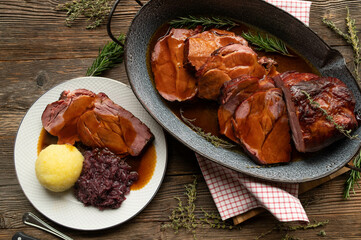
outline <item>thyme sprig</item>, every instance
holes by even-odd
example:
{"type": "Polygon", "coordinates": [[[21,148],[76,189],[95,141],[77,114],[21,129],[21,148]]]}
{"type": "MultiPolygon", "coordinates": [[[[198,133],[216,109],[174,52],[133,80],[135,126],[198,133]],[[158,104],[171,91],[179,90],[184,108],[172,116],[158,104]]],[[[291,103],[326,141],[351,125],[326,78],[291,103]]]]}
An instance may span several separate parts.
{"type": "Polygon", "coordinates": [[[85,16],[88,22],[87,29],[93,29],[97,27],[106,19],[110,12],[113,1],[111,0],[71,0],[73,1],[68,1],[63,4],[59,4],[56,9],[62,11],[66,11],[68,16],[65,21],[66,25],[70,27],[81,15],[85,16]]]}
{"type": "MultiPolygon", "coordinates": [[[[124,51],[123,47],[112,41],[107,43],[106,44],[102,49],[99,49],[99,54],[92,64],[88,69],[86,73],[87,76],[98,76],[100,75],[105,71],[112,68],[113,67],[117,64],[122,62],[123,60],[123,55],[124,51]]],[[[121,34],[118,38],[119,41],[124,42],[125,38],[125,34],[121,34]]]]}
{"type": "Polygon", "coordinates": [[[263,36],[259,33],[255,34],[253,34],[250,32],[242,32],[242,37],[246,39],[248,41],[253,45],[257,46],[257,50],[261,51],[278,53],[287,56],[292,56],[289,52],[284,42],[276,38],[270,37],[266,34],[267,35],[263,36]]]}
{"type": "Polygon", "coordinates": [[[183,114],[183,110],[181,108],[180,110],[180,115],[183,121],[188,124],[191,128],[193,130],[199,135],[201,136],[211,143],[215,146],[217,147],[230,148],[237,146],[236,145],[229,142],[211,134],[212,133],[206,133],[202,128],[195,126],[192,122],[196,120],[194,119],[190,119],[186,118],[183,114]]]}
{"type": "Polygon", "coordinates": [[[336,123],[333,118],[326,110],[322,108],[318,102],[314,101],[314,100],[310,95],[310,94],[303,90],[301,90],[301,94],[302,92],[306,97],[311,105],[320,110],[329,122],[333,124],[336,129],[348,138],[352,140],[357,139],[359,139],[358,135],[351,135],[352,130],[349,129],[349,130],[346,129],[342,126],[336,123]]]}
{"type": "Polygon", "coordinates": [[[174,197],[178,202],[177,207],[173,209],[169,218],[171,222],[166,224],[162,225],[162,229],[172,228],[176,234],[180,229],[184,228],[188,232],[192,233],[194,239],[197,239],[196,234],[196,229],[199,227],[204,227],[208,226],[212,228],[223,229],[228,229],[230,230],[235,229],[232,225],[228,224],[222,220],[219,214],[213,213],[209,213],[202,209],[204,217],[198,218],[195,213],[196,209],[196,205],[195,202],[197,198],[197,179],[195,176],[193,182],[184,186],[186,190],[185,194],[187,198],[184,203],[179,197],[174,197]]]}
{"type": "MultiPolygon", "coordinates": [[[[360,172],[353,170],[351,170],[350,175],[346,182],[345,182],[343,198],[345,199],[349,199],[350,198],[350,194],[351,190],[355,195],[355,192],[354,187],[356,183],[359,188],[358,180],[361,178],[361,176],[360,172]]],[[[361,168],[361,150],[354,159],[353,162],[354,166],[358,168],[361,168]]]]}
{"type": "Polygon", "coordinates": [[[226,27],[228,31],[229,30],[239,25],[235,22],[229,19],[230,18],[220,17],[204,17],[200,16],[196,17],[196,16],[189,15],[188,17],[180,17],[169,22],[170,26],[174,28],[194,28],[200,25],[204,27],[205,29],[208,28],[221,28],[226,27]]]}
{"type": "Polygon", "coordinates": [[[359,72],[360,68],[361,60],[361,54],[359,38],[358,38],[355,24],[355,20],[351,18],[350,12],[348,7],[346,7],[347,13],[346,17],[345,19],[348,33],[345,33],[340,30],[335,24],[335,23],[325,17],[322,20],[328,27],[334,31],[339,35],[346,40],[346,42],[350,44],[353,50],[354,73],[357,81],[360,87],[361,87],[361,77],[359,72]]]}
{"type": "MultiPolygon", "coordinates": [[[[273,232],[273,231],[286,232],[301,230],[305,230],[319,228],[319,227],[327,225],[329,222],[329,220],[324,220],[326,221],[321,221],[319,222],[315,221],[314,223],[310,223],[306,225],[293,225],[283,224],[285,223],[278,224],[268,231],[259,235],[259,236],[254,239],[256,240],[260,239],[273,232]]],[[[285,235],[286,239],[290,239],[289,236],[287,237],[288,234],[285,235]]]]}

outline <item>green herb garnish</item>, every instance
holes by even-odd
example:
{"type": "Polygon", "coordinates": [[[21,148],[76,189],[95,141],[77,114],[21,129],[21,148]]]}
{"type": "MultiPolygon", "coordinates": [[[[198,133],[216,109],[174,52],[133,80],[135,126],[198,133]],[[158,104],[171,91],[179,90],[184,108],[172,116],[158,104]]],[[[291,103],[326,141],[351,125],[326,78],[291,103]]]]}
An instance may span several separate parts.
{"type": "Polygon", "coordinates": [[[180,115],[183,121],[188,124],[191,128],[193,130],[199,135],[201,136],[211,143],[215,146],[217,147],[230,148],[237,146],[236,145],[229,142],[211,134],[212,133],[205,133],[203,129],[194,125],[192,122],[196,120],[194,119],[190,119],[186,118],[183,114],[183,110],[181,108],[180,113],[180,115]]]}
{"type": "Polygon", "coordinates": [[[169,24],[174,28],[194,28],[200,25],[204,27],[205,28],[218,28],[227,27],[227,31],[239,25],[237,23],[227,18],[221,17],[197,17],[189,15],[188,17],[180,17],[176,19],[170,21],[169,24]]]}
{"type": "Polygon", "coordinates": [[[335,24],[335,23],[325,17],[322,20],[327,26],[338,34],[343,38],[347,41],[346,42],[350,44],[353,50],[354,55],[353,59],[354,65],[354,73],[357,81],[360,87],[361,87],[361,77],[359,73],[361,61],[361,55],[359,39],[357,35],[357,32],[355,24],[355,20],[351,18],[350,14],[349,9],[350,8],[346,7],[347,13],[345,20],[346,21],[347,29],[348,33],[345,33],[340,30],[335,24]]]}
{"type": "Polygon", "coordinates": [[[63,4],[59,4],[56,9],[62,11],[67,11],[68,16],[65,21],[67,26],[71,26],[75,21],[78,18],[82,15],[86,17],[89,23],[86,28],[89,29],[93,29],[100,25],[108,16],[110,12],[113,1],[111,0],[72,0],[74,1],[69,1],[63,4]]]}
{"type": "MultiPolygon", "coordinates": [[[[117,64],[122,62],[123,60],[123,55],[124,51],[123,47],[112,41],[110,42],[109,42],[104,46],[102,50],[99,49],[99,55],[94,61],[92,65],[87,71],[86,75],[89,76],[99,76],[105,71],[112,68],[113,67],[117,64]]],[[[118,38],[119,41],[124,42],[125,39],[125,35],[121,34],[118,38]]]]}
{"type": "MultiPolygon", "coordinates": [[[[321,221],[319,222],[315,221],[314,223],[310,223],[306,225],[288,225],[283,223],[279,224],[278,224],[268,231],[262,234],[255,238],[257,240],[273,232],[274,231],[287,232],[292,231],[303,230],[314,229],[319,227],[324,226],[329,223],[329,220],[325,220],[327,221],[321,221]]],[[[290,237],[289,235],[287,239],[291,239],[293,238],[288,238],[290,237]]],[[[287,233],[285,237],[287,237],[287,233]]]]}
{"type": "Polygon", "coordinates": [[[272,38],[267,35],[263,36],[260,33],[256,34],[252,34],[251,32],[245,33],[246,32],[242,33],[242,37],[246,39],[248,41],[253,45],[257,46],[256,50],[268,52],[273,52],[281,54],[287,56],[292,56],[288,51],[288,50],[284,42],[276,38],[272,38]]]}
{"type": "Polygon", "coordinates": [[[301,94],[302,92],[307,98],[310,104],[316,108],[321,111],[328,121],[333,124],[336,129],[340,132],[347,137],[352,140],[357,139],[359,139],[358,135],[351,135],[352,130],[349,129],[349,130],[346,129],[342,126],[336,123],[331,115],[329,115],[327,111],[321,107],[319,103],[313,100],[310,94],[305,91],[301,90],[301,94]]]}
{"type": "MultiPolygon", "coordinates": [[[[359,186],[358,181],[361,177],[361,175],[359,171],[351,170],[350,175],[346,182],[345,182],[343,198],[345,199],[349,199],[350,198],[350,194],[351,190],[355,195],[354,187],[356,183],[358,187],[359,186]]],[[[361,168],[361,150],[354,159],[353,162],[354,166],[358,168],[361,168]]]]}
{"type": "Polygon", "coordinates": [[[178,202],[178,206],[172,210],[171,214],[169,218],[171,222],[167,224],[162,225],[162,229],[171,228],[173,229],[175,233],[178,233],[179,229],[184,229],[188,232],[190,232],[193,234],[193,238],[196,239],[196,229],[199,227],[204,227],[208,226],[212,228],[223,229],[230,229],[228,230],[236,229],[232,225],[228,224],[222,220],[219,214],[213,213],[209,213],[202,209],[204,217],[198,218],[195,213],[196,209],[196,205],[195,202],[197,198],[197,179],[195,176],[193,182],[184,186],[186,190],[185,194],[187,198],[184,203],[179,197],[174,197],[178,202]]]}

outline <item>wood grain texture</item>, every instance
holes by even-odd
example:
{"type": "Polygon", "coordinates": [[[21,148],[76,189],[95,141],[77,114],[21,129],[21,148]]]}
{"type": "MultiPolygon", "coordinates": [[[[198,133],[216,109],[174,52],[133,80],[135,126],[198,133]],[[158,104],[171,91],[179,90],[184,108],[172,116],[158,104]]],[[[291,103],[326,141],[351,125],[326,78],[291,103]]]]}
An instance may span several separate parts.
{"type": "MultiPolygon", "coordinates": [[[[167,133],[167,139],[169,150],[167,171],[163,184],[154,199],[138,216],[126,223],[103,231],[85,232],[68,229],[51,222],[35,210],[25,196],[17,180],[13,160],[13,150],[17,129],[24,115],[34,101],[53,86],[69,79],[83,76],[97,54],[100,47],[109,40],[107,36],[105,26],[92,30],[85,30],[86,23],[84,18],[80,18],[70,29],[64,25],[65,12],[55,11],[57,4],[65,1],[45,0],[0,0],[0,239],[10,239],[15,232],[21,231],[40,239],[58,239],[53,236],[40,230],[25,225],[20,221],[24,212],[32,211],[61,231],[76,239],[193,239],[193,235],[182,230],[177,235],[170,229],[162,230],[162,225],[169,222],[168,216],[177,205],[176,196],[184,198],[184,184],[191,183],[195,174],[199,180],[196,216],[202,216],[201,208],[211,212],[217,212],[216,207],[205,183],[193,153],[167,133]]],[[[320,229],[293,232],[289,234],[302,239],[325,239],[317,235],[322,228],[327,232],[327,239],[360,239],[361,231],[361,190],[356,187],[356,194],[347,201],[342,199],[343,184],[347,178],[347,173],[303,194],[300,198],[310,219],[321,221],[328,219],[331,223],[320,229]]],[[[350,69],[352,69],[352,51],[346,42],[322,24],[321,17],[328,15],[341,29],[345,30],[344,19],[347,5],[350,9],[352,17],[356,19],[356,27],[361,32],[361,2],[357,0],[314,0],[312,4],[310,26],[324,40],[343,54],[350,69]]],[[[242,229],[228,230],[201,228],[197,229],[197,239],[253,239],[260,234],[271,229],[278,223],[271,214],[265,212],[239,225],[242,229]]],[[[131,20],[140,8],[133,0],[123,0],[118,7],[113,20],[113,27],[115,34],[127,31],[131,20]]],[[[128,84],[123,63],[103,75],[128,84]]],[[[273,232],[264,239],[280,239],[285,233],[273,232]]]]}

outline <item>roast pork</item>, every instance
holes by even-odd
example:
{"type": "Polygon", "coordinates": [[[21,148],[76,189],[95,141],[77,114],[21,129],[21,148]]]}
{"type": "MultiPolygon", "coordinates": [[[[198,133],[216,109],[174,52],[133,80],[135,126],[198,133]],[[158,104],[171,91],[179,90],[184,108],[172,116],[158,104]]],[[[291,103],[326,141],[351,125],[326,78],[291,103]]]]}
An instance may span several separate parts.
{"type": "Polygon", "coordinates": [[[354,114],[355,100],[352,93],[342,81],[336,78],[328,77],[320,77],[316,75],[308,73],[286,72],[274,77],[276,85],[282,89],[284,93],[291,127],[293,140],[295,144],[296,148],[299,152],[315,152],[331,144],[337,140],[343,137],[343,135],[330,120],[331,119],[339,126],[347,130],[356,128],[358,124],[354,114]],[[324,109],[327,113],[328,117],[320,110],[320,108],[324,109]],[[318,103],[319,107],[315,106],[311,101],[318,103]]]}

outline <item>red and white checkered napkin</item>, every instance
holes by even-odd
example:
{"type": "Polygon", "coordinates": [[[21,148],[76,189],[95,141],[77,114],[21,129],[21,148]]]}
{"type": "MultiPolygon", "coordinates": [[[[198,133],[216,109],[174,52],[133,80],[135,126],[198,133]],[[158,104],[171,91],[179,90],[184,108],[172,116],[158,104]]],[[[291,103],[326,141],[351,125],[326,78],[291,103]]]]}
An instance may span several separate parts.
{"type": "MultiPolygon", "coordinates": [[[[275,216],[278,220],[283,222],[298,221],[302,221],[309,222],[308,218],[298,198],[298,184],[272,183],[251,177],[224,167],[197,154],[196,154],[199,164],[206,182],[219,212],[223,220],[242,214],[254,208],[261,207],[266,209],[275,216]]],[[[279,7],[288,12],[302,21],[307,25],[309,24],[309,15],[311,2],[296,0],[266,0],[266,1],[279,7]]]]}

